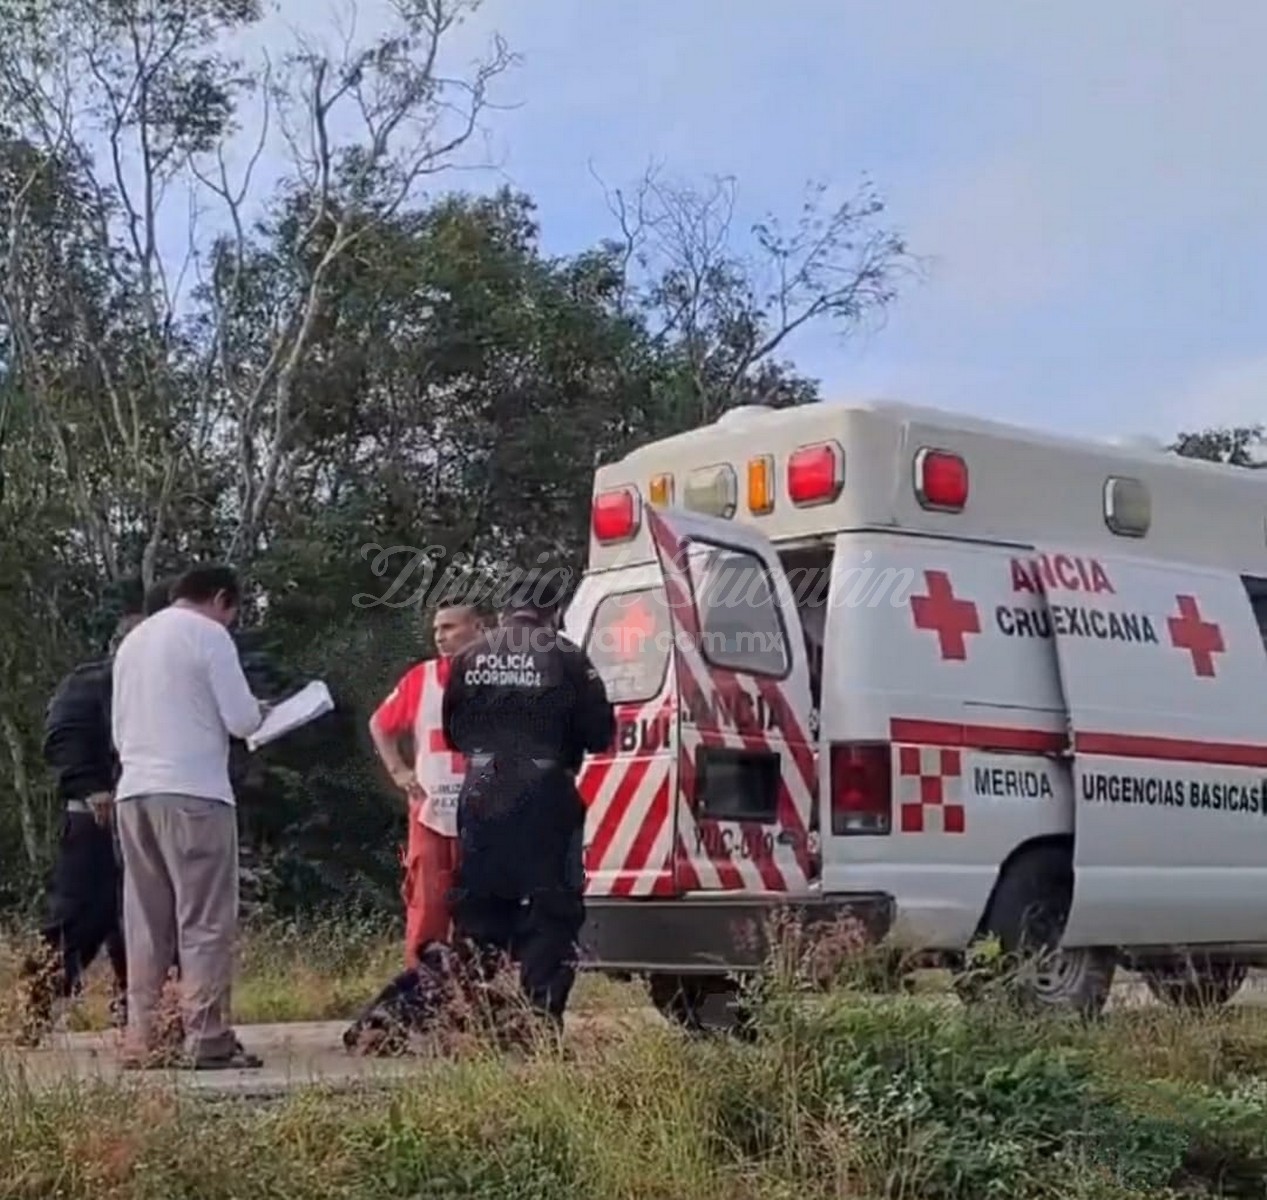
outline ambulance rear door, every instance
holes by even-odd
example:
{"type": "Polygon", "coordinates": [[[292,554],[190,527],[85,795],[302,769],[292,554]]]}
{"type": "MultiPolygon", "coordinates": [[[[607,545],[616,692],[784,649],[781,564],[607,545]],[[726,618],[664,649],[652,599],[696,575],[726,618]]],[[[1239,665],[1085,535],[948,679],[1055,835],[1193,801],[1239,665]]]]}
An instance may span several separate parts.
{"type": "Polygon", "coordinates": [[[1267,941],[1267,657],[1245,585],[1235,573],[1126,557],[1092,555],[1050,546],[1031,563],[1031,582],[1044,593],[1069,721],[1075,792],[1075,892],[1064,941],[1067,945],[1164,946],[1267,941]]]}
{"type": "Polygon", "coordinates": [[[807,653],[794,596],[774,548],[761,534],[732,522],[676,510],[647,509],[648,522],[661,570],[671,623],[677,757],[673,844],[674,877],[678,892],[807,893],[819,875],[818,854],[810,839],[816,802],[816,758],[810,731],[811,695],[807,653]]]}
{"type": "Polygon", "coordinates": [[[676,690],[671,662],[672,634],[659,566],[654,561],[586,577],[567,613],[565,630],[574,641],[583,646],[605,685],[615,711],[617,731],[614,744],[604,753],[587,756],[577,780],[586,811],[585,842],[586,895],[597,897],[669,897],[675,894],[672,854],[673,806],[676,793],[676,759],[671,721],[676,690]]]}

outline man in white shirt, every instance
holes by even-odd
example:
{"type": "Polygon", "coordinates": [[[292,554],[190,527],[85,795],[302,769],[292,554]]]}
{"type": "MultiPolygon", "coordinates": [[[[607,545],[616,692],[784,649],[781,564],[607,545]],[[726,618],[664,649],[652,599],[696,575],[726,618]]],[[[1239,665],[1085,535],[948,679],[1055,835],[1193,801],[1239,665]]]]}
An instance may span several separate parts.
{"type": "Polygon", "coordinates": [[[114,802],[124,868],[123,910],[128,972],[128,1017],[125,1063],[146,1066],[157,1048],[156,1012],[169,967],[179,958],[188,1064],[201,1069],[259,1067],[261,1061],[244,1051],[230,1023],[230,995],[239,898],[236,806],[228,772],[230,738],[246,738],[261,724],[263,707],[250,690],[229,630],[238,615],[240,588],[235,574],[225,567],[189,569],[172,587],[170,606],[144,620],[120,644],[113,668],[112,733],[122,767],[114,802]]]}

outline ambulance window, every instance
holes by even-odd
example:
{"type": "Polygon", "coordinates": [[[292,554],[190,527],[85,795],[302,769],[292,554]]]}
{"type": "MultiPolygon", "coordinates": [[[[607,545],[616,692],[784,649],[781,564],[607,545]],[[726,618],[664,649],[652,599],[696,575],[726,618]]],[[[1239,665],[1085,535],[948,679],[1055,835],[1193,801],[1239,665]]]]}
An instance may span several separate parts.
{"type": "Polygon", "coordinates": [[[1151,521],[1151,502],[1147,486],[1141,480],[1127,477],[1109,477],[1104,484],[1104,519],[1109,530],[1120,536],[1142,538],[1147,534],[1151,521]]]}
{"type": "Polygon", "coordinates": [[[700,609],[701,655],[716,667],[748,673],[781,677],[789,671],[789,653],[775,591],[764,561],[750,553],[730,548],[708,547],[695,543],[690,559],[693,582],[700,609]]]}
{"type": "Polygon", "coordinates": [[[1242,580],[1246,588],[1265,648],[1267,648],[1267,579],[1243,576],[1242,580]]]}
{"type": "Polygon", "coordinates": [[[587,654],[606,687],[609,699],[614,703],[640,703],[660,695],[667,673],[671,640],[669,623],[662,590],[657,588],[609,594],[597,604],[585,645],[587,654]]]}

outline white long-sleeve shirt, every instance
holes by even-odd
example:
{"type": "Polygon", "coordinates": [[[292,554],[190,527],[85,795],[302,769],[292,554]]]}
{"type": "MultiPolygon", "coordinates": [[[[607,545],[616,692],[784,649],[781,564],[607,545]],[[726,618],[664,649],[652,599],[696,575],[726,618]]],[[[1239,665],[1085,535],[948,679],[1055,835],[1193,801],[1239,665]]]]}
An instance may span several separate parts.
{"type": "Polygon", "coordinates": [[[235,802],[228,774],[229,737],[245,738],[259,726],[263,713],[243,673],[237,650],[227,628],[191,609],[174,604],[140,622],[120,643],[113,663],[112,734],[122,767],[116,799],[146,794],[171,793],[235,802]]]}

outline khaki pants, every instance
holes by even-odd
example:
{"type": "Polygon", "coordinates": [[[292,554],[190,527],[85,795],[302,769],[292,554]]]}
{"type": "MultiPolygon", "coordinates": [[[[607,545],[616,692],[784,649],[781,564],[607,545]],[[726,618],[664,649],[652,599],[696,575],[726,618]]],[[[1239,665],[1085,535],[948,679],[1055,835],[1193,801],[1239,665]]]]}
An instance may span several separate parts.
{"type": "Polygon", "coordinates": [[[157,1008],[169,970],[177,955],[180,966],[183,1022],[190,1054],[215,1055],[231,1050],[236,1040],[229,1019],[234,946],[238,917],[238,834],[235,808],[220,801],[181,795],[155,794],[127,798],[115,806],[123,865],[123,915],[128,977],[128,1050],[139,1054],[155,1048],[157,1008]]]}

